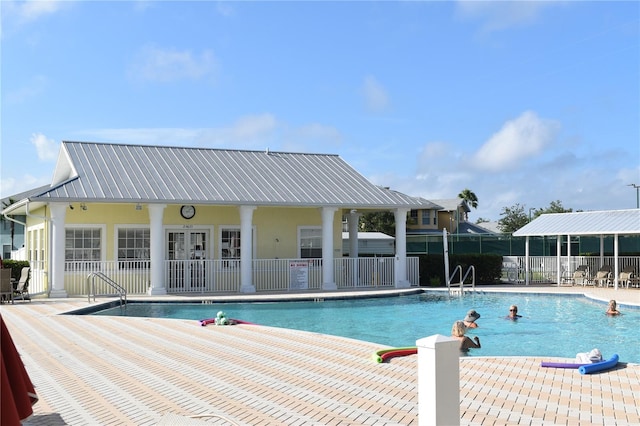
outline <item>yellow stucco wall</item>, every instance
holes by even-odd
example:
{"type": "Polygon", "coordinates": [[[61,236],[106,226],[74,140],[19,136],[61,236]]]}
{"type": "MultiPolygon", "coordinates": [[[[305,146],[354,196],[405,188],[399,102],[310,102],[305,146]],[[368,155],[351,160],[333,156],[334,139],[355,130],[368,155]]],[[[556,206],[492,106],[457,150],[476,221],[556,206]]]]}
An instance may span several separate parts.
{"type": "MultiPolygon", "coordinates": [[[[321,208],[306,208],[278,207],[259,207],[254,210],[252,220],[255,234],[256,258],[296,258],[298,254],[298,227],[322,226],[321,208]]],[[[105,260],[114,260],[115,253],[116,231],[117,226],[142,225],[148,226],[149,222],[148,208],[143,203],[141,211],[136,209],[136,204],[114,204],[86,203],[86,210],[82,209],[79,203],[72,203],[73,209],[67,208],[65,222],[67,227],[82,226],[101,226],[105,231],[103,239],[106,243],[104,250],[105,260]]],[[[214,229],[209,239],[214,243],[210,250],[210,258],[217,258],[221,227],[228,226],[240,227],[239,207],[233,206],[195,206],[197,214],[191,219],[185,219],[180,214],[180,205],[167,205],[164,211],[163,222],[165,229],[214,229]]],[[[341,226],[342,210],[337,210],[334,216],[334,257],[342,257],[342,241],[341,226]]],[[[27,223],[28,228],[43,222],[45,220],[28,216],[27,223]]],[[[50,216],[46,207],[32,212],[32,214],[50,216]]],[[[49,227],[48,221],[44,224],[49,227]]]]}

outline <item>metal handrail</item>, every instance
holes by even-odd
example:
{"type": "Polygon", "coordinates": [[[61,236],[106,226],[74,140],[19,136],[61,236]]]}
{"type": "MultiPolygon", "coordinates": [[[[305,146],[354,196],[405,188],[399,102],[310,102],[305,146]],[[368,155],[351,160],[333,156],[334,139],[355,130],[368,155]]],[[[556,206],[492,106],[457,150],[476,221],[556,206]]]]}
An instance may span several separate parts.
{"type": "Polygon", "coordinates": [[[447,282],[447,286],[451,292],[451,286],[452,288],[451,282],[455,276],[459,271],[461,279],[459,283],[456,283],[456,286],[459,286],[461,294],[464,288],[464,283],[471,272],[472,276],[472,281],[470,286],[475,290],[475,267],[471,264],[464,275],[462,275],[462,269],[461,265],[457,265],[450,277],[448,277],[447,282]]]}
{"type": "Polygon", "coordinates": [[[124,287],[123,287],[101,272],[92,272],[87,276],[88,296],[88,302],[91,302],[91,294],[93,289],[93,297],[95,302],[96,293],[95,288],[95,277],[100,278],[104,282],[116,290],[119,296],[120,300],[120,305],[126,304],[126,291],[124,287]]]}

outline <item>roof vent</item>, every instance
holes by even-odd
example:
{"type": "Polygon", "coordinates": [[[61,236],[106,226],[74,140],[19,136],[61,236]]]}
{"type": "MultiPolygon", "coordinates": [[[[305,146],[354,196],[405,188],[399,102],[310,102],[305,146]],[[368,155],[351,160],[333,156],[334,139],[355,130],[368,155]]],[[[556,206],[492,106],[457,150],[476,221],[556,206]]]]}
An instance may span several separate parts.
{"type": "Polygon", "coordinates": [[[269,148],[267,147],[265,152],[268,156],[270,152],[269,153],[269,148]]]}

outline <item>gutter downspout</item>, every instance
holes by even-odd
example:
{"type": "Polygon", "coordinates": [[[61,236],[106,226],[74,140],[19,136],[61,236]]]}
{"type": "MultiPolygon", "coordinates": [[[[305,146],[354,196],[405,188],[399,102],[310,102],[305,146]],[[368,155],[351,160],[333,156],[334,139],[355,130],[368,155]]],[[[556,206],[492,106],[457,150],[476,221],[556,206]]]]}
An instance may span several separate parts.
{"type": "MultiPolygon", "coordinates": [[[[47,267],[50,268],[52,260],[52,250],[50,249],[51,245],[52,237],[51,232],[52,232],[50,224],[47,224],[46,228],[47,230],[47,247],[48,245],[47,254],[47,267]]],[[[26,216],[36,218],[41,219],[45,222],[50,222],[50,219],[45,216],[40,216],[29,213],[29,201],[28,198],[25,205],[26,209],[26,216]]],[[[47,298],[50,298],[51,287],[48,278],[48,269],[47,270],[46,274],[47,276],[46,284],[47,290],[46,289],[47,298]]],[[[25,222],[25,230],[28,228],[25,222]]],[[[46,210],[46,203],[45,208],[46,210]]]]}

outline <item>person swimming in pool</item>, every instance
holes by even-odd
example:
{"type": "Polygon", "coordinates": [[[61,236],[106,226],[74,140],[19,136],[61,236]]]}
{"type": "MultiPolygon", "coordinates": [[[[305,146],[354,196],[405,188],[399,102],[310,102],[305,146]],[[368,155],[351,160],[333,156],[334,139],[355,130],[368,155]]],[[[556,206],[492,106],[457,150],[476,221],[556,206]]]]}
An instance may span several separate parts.
{"type": "Polygon", "coordinates": [[[476,336],[472,339],[465,335],[467,327],[465,326],[463,321],[459,320],[454,322],[451,333],[452,337],[458,339],[460,342],[460,352],[464,353],[468,352],[470,348],[481,348],[480,340],[478,336],[476,336]]]}
{"type": "Polygon", "coordinates": [[[611,301],[610,299],[608,306],[608,310],[606,311],[606,315],[612,316],[619,315],[621,311],[617,310],[617,304],[615,300],[613,298],[611,301]]]}
{"type": "Polygon", "coordinates": [[[480,318],[480,314],[478,313],[474,310],[470,310],[467,314],[463,321],[466,327],[469,328],[476,328],[479,326],[476,322],[476,320],[480,318]]]}
{"type": "Polygon", "coordinates": [[[505,317],[506,319],[517,320],[517,319],[523,317],[520,315],[518,315],[518,309],[516,305],[511,305],[509,309],[509,314],[505,317]]]}

